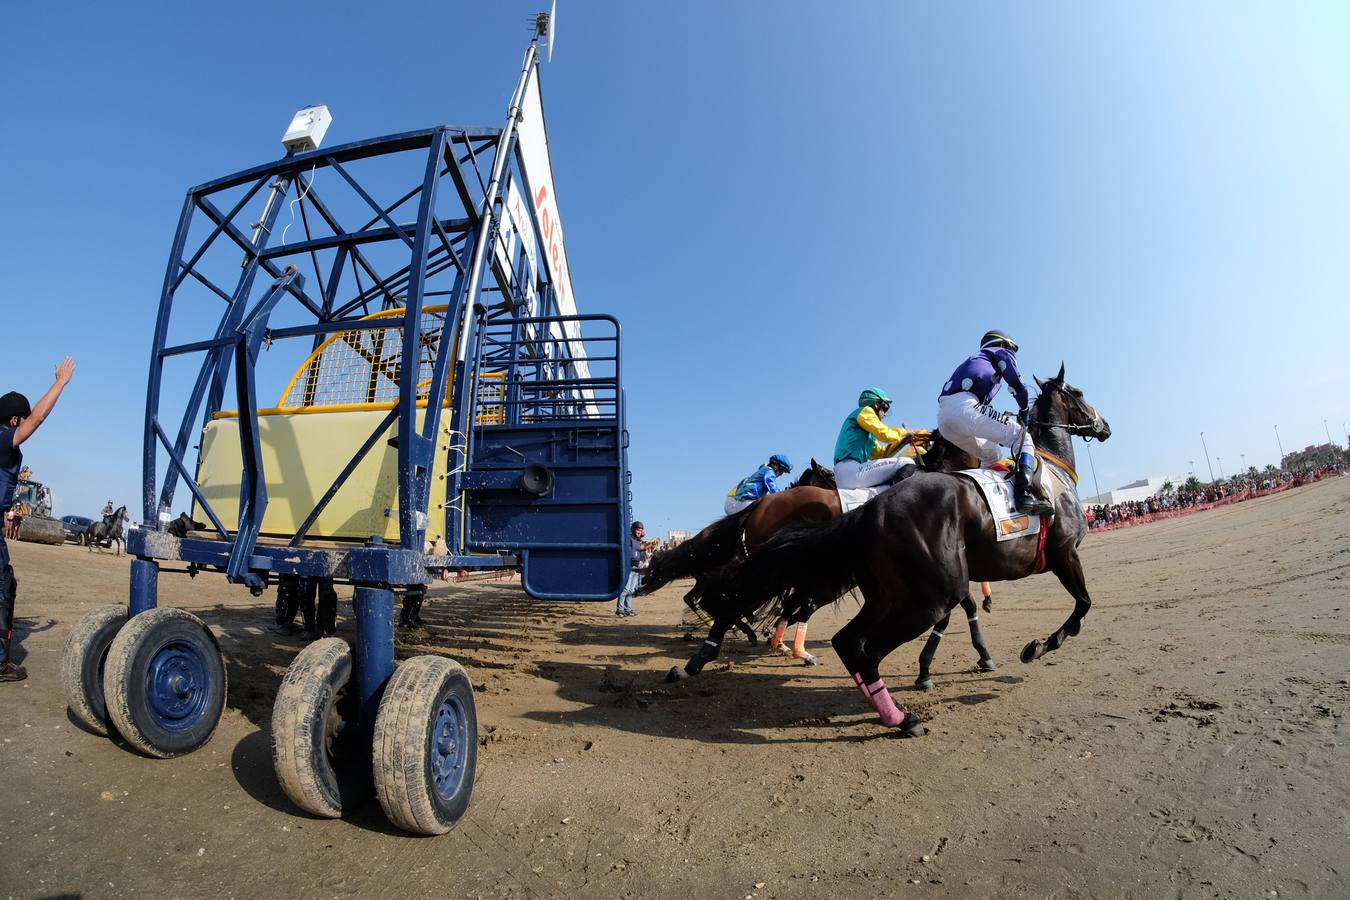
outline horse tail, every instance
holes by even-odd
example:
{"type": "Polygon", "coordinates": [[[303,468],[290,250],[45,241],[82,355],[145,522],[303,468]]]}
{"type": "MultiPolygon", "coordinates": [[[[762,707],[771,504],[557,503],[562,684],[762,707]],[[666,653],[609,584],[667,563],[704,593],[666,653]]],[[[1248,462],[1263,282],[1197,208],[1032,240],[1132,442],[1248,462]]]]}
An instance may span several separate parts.
{"type": "Polygon", "coordinates": [[[857,586],[860,557],[860,536],[874,510],[867,504],[825,524],[802,525],[785,528],[755,550],[748,560],[725,568],[716,575],[714,583],[705,594],[719,593],[743,608],[758,608],[777,598],[784,598],[784,613],[790,616],[805,608],[815,609],[833,602],[857,586]]]}
{"type": "Polygon", "coordinates": [[[745,521],[754,506],[725,517],[706,527],[693,537],[667,550],[653,554],[638,595],[649,594],[675,580],[682,578],[699,577],[724,565],[734,558],[741,548],[741,534],[745,521]]]}

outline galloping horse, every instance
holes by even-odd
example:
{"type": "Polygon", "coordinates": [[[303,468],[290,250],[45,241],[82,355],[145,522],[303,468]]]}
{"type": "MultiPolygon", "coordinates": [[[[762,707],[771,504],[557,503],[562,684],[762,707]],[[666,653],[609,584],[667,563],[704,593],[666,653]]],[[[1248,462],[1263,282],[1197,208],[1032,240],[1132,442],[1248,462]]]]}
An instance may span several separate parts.
{"type": "MultiPolygon", "coordinates": [[[[787,490],[766,496],[743,510],[717,520],[680,545],[653,555],[638,595],[646,595],[679,578],[694,577],[695,583],[683,600],[692,609],[699,609],[704,593],[706,576],[749,553],[784,526],[826,522],[841,515],[838,495],[833,486],[833,474],[813,461],[809,468],[787,490]]],[[[750,609],[728,622],[718,635],[719,644],[728,628],[735,626],[755,642],[754,628],[745,618],[755,610],[750,609]]],[[[815,659],[804,650],[805,623],[803,619],[794,648],[809,665],[815,659]]],[[[719,631],[715,621],[713,631],[719,631]]]]}
{"type": "Polygon", "coordinates": [[[121,555],[123,543],[123,528],[127,515],[125,506],[121,506],[111,514],[103,516],[102,521],[91,524],[85,532],[85,542],[91,553],[100,541],[107,540],[116,544],[116,555],[121,555]]]}
{"type": "Polygon", "coordinates": [[[969,595],[969,580],[1015,580],[1044,571],[1053,571],[1076,602],[1071,616],[1047,639],[1031,641],[1020,654],[1025,663],[1060,647],[1068,637],[1078,634],[1091,604],[1077,550],[1088,528],[1076,491],[1072,435],[1106,440],[1111,434],[1108,423],[1086,402],[1081,391],[1064,382],[1063,365],[1058,375],[1040,385],[1029,426],[1044,463],[1064,490],[1054,498],[1054,519],[1042,522],[1044,541],[1027,538],[1000,542],[980,489],[966,477],[937,473],[911,476],[873,501],[821,527],[784,529],[737,568],[725,570],[721,581],[710,584],[707,605],[741,609],[790,591],[793,601],[808,609],[834,600],[856,586],[863,595],[862,610],[833,637],[832,645],[862,693],[886,726],[900,726],[905,734],[922,734],[921,723],[898,708],[880,676],[878,666],[897,647],[929,630],[969,595]]]}

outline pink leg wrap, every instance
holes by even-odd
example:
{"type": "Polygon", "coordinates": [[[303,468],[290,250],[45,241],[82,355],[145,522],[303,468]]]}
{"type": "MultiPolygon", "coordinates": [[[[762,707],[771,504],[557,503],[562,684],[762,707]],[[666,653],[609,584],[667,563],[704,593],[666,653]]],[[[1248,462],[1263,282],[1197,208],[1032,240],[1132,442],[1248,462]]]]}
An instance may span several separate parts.
{"type": "Polygon", "coordinates": [[[788,624],[786,618],[780,618],[776,621],[773,634],[769,645],[771,649],[778,649],[783,645],[783,641],[788,624]]]}
{"type": "Polygon", "coordinates": [[[804,658],[807,654],[805,648],[805,643],[807,632],[807,623],[803,622],[798,624],[794,637],[792,649],[793,649],[793,656],[797,658],[804,658]]]}
{"type": "Polygon", "coordinates": [[[871,705],[871,700],[867,688],[863,683],[862,676],[856,672],[852,676],[855,682],[855,683],[865,699],[871,705]]]}
{"type": "Polygon", "coordinates": [[[889,727],[899,726],[904,720],[906,714],[898,708],[885,685],[884,680],[878,679],[877,681],[862,687],[868,697],[869,702],[879,715],[883,723],[889,727]]]}

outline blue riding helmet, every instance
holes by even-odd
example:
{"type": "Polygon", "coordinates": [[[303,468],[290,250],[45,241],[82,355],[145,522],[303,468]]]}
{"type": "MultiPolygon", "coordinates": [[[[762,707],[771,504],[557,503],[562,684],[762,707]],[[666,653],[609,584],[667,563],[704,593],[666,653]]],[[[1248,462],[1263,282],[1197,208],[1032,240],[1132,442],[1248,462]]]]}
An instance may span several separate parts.
{"type": "Polygon", "coordinates": [[[792,466],[788,458],[785,454],[774,454],[769,459],[769,463],[775,463],[782,467],[785,471],[790,473],[792,470],[792,466]]]}

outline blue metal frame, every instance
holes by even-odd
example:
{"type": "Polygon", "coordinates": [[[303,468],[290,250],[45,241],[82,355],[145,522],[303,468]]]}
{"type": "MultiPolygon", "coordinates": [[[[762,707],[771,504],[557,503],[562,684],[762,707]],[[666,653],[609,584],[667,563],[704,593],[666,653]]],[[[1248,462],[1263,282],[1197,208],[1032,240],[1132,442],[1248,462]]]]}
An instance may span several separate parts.
{"type": "Polygon", "coordinates": [[[537,76],[537,51],[531,43],[505,128],[475,129],[441,126],[301,153],[198,185],[188,191],[171,246],[152,342],[144,431],[143,514],[149,525],[171,510],[181,480],[216,537],[177,540],[158,530],[142,529],[132,535],[132,613],[154,607],[160,561],[223,571],[229,580],[260,591],[272,576],[294,574],[383,587],[424,583],[439,569],[523,566],[525,587],[538,597],[606,600],[619,592],[629,521],[624,413],[617,322],[606,316],[561,317],[546,270],[523,284],[524,265],[501,267],[493,245],[529,240],[544,248],[540,225],[528,211],[533,235],[516,237],[502,227],[505,183],[531,190],[515,131],[527,79],[537,76]],[[335,332],[381,333],[399,329],[401,356],[380,360],[397,369],[397,403],[359,446],[283,548],[259,543],[268,499],[259,428],[259,362],[272,345],[303,341],[310,352],[335,332]],[[365,457],[393,429],[397,434],[398,541],[315,551],[304,546],[315,520],[365,457]],[[242,466],[238,521],[223,521],[199,487],[189,444],[221,411],[228,393],[236,401],[242,466]],[[442,398],[454,378],[449,424],[453,435],[446,508],[447,554],[423,554],[442,405],[429,401],[418,428],[418,366],[430,348],[430,398],[442,398]],[[388,186],[367,181],[363,165],[415,160],[418,177],[387,206],[374,199],[388,186]],[[582,378],[573,360],[579,344],[560,335],[604,325],[613,331],[599,339],[610,352],[589,361],[610,368],[601,376],[582,378]],[[480,425],[479,383],[483,371],[504,372],[506,421],[500,425],[480,425]],[[162,410],[167,362],[188,359],[197,363],[181,410],[162,410]],[[517,477],[530,461],[551,467],[559,482],[551,497],[535,497],[520,490],[517,477]],[[425,334],[421,309],[434,303],[448,307],[442,324],[425,334]],[[562,578],[540,575],[571,553],[580,563],[562,578]],[[187,324],[199,330],[205,314],[210,330],[200,338],[174,341],[187,324]],[[295,240],[276,240],[276,227],[288,209],[295,240]],[[403,307],[403,316],[366,319],[370,312],[403,307]],[[522,301],[538,296],[537,315],[521,315],[522,301]],[[349,191],[347,208],[333,205],[332,191],[349,191]],[[587,536],[575,539],[578,516],[589,522],[587,536]],[[531,441],[528,455],[509,441],[531,441]],[[234,259],[233,276],[221,256],[234,259]]]}
{"type": "MultiPolygon", "coordinates": [[[[143,528],[129,533],[131,616],[155,607],[161,562],[186,563],[189,572],[215,570],[259,593],[271,578],[294,575],[355,584],[357,727],[368,731],[394,664],[393,587],[424,584],[441,569],[521,567],[524,588],[537,598],[597,600],[615,597],[626,579],[629,508],[626,429],[618,321],[608,316],[561,316],[548,272],[528,272],[522,240],[548,246],[532,207],[526,236],[503,228],[506,183],[531,188],[515,133],[526,85],[538,73],[537,45],[531,42],[503,129],[472,129],[441,126],[297,154],[192,187],[184,200],[162,285],[150,359],[143,440],[143,528]],[[314,352],[329,335],[352,332],[373,338],[397,329],[402,342],[397,357],[375,351],[371,378],[394,377],[398,401],[360,445],[300,524],[282,543],[260,541],[268,499],[259,420],[260,363],[275,344],[314,352]],[[398,540],[307,547],[311,526],[367,455],[393,429],[397,439],[398,540]],[[220,412],[233,383],[242,464],[238,521],[226,522],[212,507],[199,484],[189,444],[220,412]],[[430,491],[445,396],[452,383],[447,495],[444,514],[449,553],[424,553],[430,491]],[[177,538],[164,531],[181,480],[215,533],[177,538]],[[165,410],[167,363],[195,361],[181,408],[165,410]],[[489,370],[506,385],[499,423],[485,423],[478,385],[489,370]],[[550,468],[553,487],[541,497],[521,489],[526,466],[550,468]],[[378,201],[396,164],[416,170],[387,206],[378,201]],[[431,364],[423,418],[418,428],[418,384],[424,359],[431,364]],[[446,305],[439,327],[424,328],[423,307],[446,305]],[[598,375],[576,361],[592,345],[603,350],[588,360],[598,375]],[[518,265],[502,265],[498,249],[520,257],[518,265]],[[398,308],[404,315],[369,319],[371,313],[398,308]],[[274,239],[283,210],[291,221],[274,239]]],[[[457,700],[438,711],[433,761],[438,792],[449,797],[461,786],[468,744],[467,717],[457,700]]],[[[201,667],[177,648],[165,651],[161,678],[147,688],[156,717],[168,728],[181,714],[183,688],[201,667]]]]}

